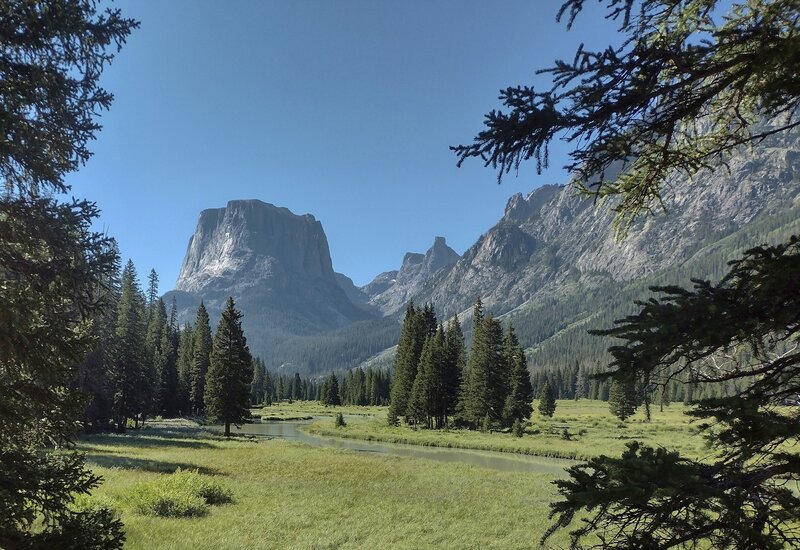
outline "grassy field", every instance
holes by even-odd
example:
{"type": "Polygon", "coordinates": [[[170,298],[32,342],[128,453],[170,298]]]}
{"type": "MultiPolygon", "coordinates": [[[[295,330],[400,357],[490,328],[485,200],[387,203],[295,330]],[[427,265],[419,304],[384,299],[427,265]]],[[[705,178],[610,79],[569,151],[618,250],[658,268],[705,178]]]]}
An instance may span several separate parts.
{"type": "MultiPolygon", "coordinates": [[[[555,497],[550,475],[506,473],[465,465],[316,448],[284,440],[225,439],[207,433],[188,421],[166,421],[128,435],[106,435],[86,437],[79,446],[88,454],[88,464],[106,479],[91,498],[119,509],[126,527],[128,549],[265,549],[392,548],[407,549],[442,548],[534,548],[547,523],[547,503],[555,497]],[[130,499],[137,484],[162,478],[178,469],[198,469],[232,492],[234,502],[212,507],[206,517],[177,519],[152,517],[136,513],[130,499]]],[[[565,547],[565,535],[552,539],[552,548],[565,547]]]]}
{"type": "MultiPolygon", "coordinates": [[[[711,452],[686,415],[682,404],[672,404],[661,412],[654,406],[651,422],[647,423],[641,411],[623,423],[611,415],[605,402],[585,400],[575,401],[558,401],[556,413],[552,419],[544,418],[536,413],[524,436],[520,439],[507,433],[484,433],[466,430],[415,430],[407,426],[393,427],[386,426],[386,407],[369,407],[372,416],[350,417],[345,428],[335,428],[330,420],[318,421],[305,428],[309,433],[365,440],[444,447],[489,450],[559,458],[585,459],[602,454],[619,455],[629,441],[638,440],[650,445],[678,449],[686,456],[701,458],[710,456],[711,452]],[[569,440],[563,437],[564,426],[569,434],[569,440]]],[[[273,407],[285,414],[334,414],[333,408],[327,408],[314,404],[297,402],[292,404],[285,403],[262,409],[261,414],[266,416],[273,407]],[[323,412],[308,412],[316,407],[323,412]]],[[[349,414],[359,411],[360,407],[337,407],[335,410],[349,414]]]]}

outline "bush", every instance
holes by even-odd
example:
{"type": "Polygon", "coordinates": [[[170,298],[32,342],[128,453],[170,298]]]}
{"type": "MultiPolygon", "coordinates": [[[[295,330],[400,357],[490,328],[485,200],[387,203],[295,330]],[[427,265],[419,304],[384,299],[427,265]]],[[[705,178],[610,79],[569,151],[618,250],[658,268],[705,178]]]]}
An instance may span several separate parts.
{"type": "Polygon", "coordinates": [[[513,435],[520,438],[523,437],[524,431],[524,424],[518,419],[517,418],[512,426],[512,431],[513,435]]]}
{"type": "Polygon", "coordinates": [[[174,473],[151,482],[141,483],[135,486],[130,496],[131,504],[138,513],[163,517],[196,517],[206,515],[209,505],[223,504],[232,501],[232,492],[217,483],[195,471],[179,469],[174,473]]]}
{"type": "Polygon", "coordinates": [[[342,427],[346,427],[346,423],[343,415],[341,412],[336,414],[334,420],[334,424],[336,428],[342,427]]]}

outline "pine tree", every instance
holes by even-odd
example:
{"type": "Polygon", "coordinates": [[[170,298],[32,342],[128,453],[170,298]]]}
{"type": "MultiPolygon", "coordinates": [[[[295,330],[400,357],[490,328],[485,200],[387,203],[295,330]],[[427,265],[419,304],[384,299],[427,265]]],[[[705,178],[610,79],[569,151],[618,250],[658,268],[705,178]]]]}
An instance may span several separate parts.
{"type": "Polygon", "coordinates": [[[532,410],[532,389],[524,351],[518,340],[511,324],[509,322],[508,331],[504,340],[504,355],[505,363],[509,368],[509,392],[506,398],[503,413],[503,422],[505,426],[511,426],[516,421],[521,421],[531,416],[532,410]]]}
{"type": "Polygon", "coordinates": [[[212,421],[221,422],[225,427],[224,436],[230,436],[230,425],[242,423],[250,417],[249,409],[250,401],[250,387],[253,377],[252,358],[241,325],[242,315],[236,310],[233,299],[229,297],[214,336],[210,364],[206,377],[206,384],[204,396],[205,413],[212,421]]]}
{"type": "Polygon", "coordinates": [[[608,402],[612,414],[624,422],[628,418],[634,414],[637,408],[637,400],[635,384],[633,382],[614,379],[611,384],[608,402]]]}
{"type": "Polygon", "coordinates": [[[421,310],[415,309],[411,301],[407,307],[395,358],[394,371],[394,382],[392,386],[388,419],[389,425],[397,425],[400,417],[407,415],[408,404],[416,373],[417,366],[427,332],[432,310],[428,311],[428,306],[421,310]]]}
{"type": "Polygon", "coordinates": [[[323,400],[322,401],[324,405],[336,406],[341,405],[341,400],[338,379],[333,371],[326,381],[324,388],[323,400]]]}
{"type": "Polygon", "coordinates": [[[413,419],[414,423],[423,422],[427,428],[440,427],[443,422],[444,382],[443,378],[444,348],[444,331],[440,326],[434,335],[429,335],[423,345],[416,377],[412,389],[411,397],[409,403],[408,415],[413,419]]]}
{"type": "Polygon", "coordinates": [[[538,410],[541,415],[547,417],[551,417],[554,415],[556,408],[556,403],[555,396],[549,381],[545,381],[541,388],[539,395],[539,399],[538,410]]]}
{"type": "Polygon", "coordinates": [[[113,406],[116,426],[119,431],[124,431],[129,418],[137,419],[148,407],[149,395],[147,388],[147,367],[148,359],[146,355],[145,342],[146,317],[144,300],[139,287],[134,263],[129,260],[122,273],[121,293],[117,309],[117,319],[115,331],[114,364],[112,383],[114,390],[114,401],[113,406]]]}
{"type": "Polygon", "coordinates": [[[456,414],[458,400],[466,363],[466,355],[464,337],[457,316],[448,323],[444,336],[443,381],[443,402],[442,407],[443,425],[447,423],[447,417],[456,414]]]}
{"type": "Polygon", "coordinates": [[[212,350],[212,339],[208,313],[202,301],[199,307],[197,313],[193,337],[193,364],[191,372],[191,388],[190,399],[192,408],[194,414],[202,414],[204,405],[205,382],[210,363],[210,357],[212,350]]]}
{"type": "Polygon", "coordinates": [[[507,376],[504,366],[502,329],[498,321],[490,316],[483,318],[482,306],[479,301],[476,305],[473,315],[473,339],[466,372],[459,401],[459,418],[474,428],[481,426],[487,416],[492,421],[499,421],[502,413],[507,385],[507,376]]]}
{"type": "MultiPolygon", "coordinates": [[[[165,304],[161,298],[157,298],[148,308],[148,321],[145,341],[146,367],[145,384],[142,390],[147,403],[145,412],[149,414],[161,414],[163,407],[162,398],[167,352],[161,347],[167,325],[167,314],[165,304]]],[[[152,270],[151,277],[156,273],[152,270]]]]}
{"type": "Polygon", "coordinates": [[[180,332],[177,363],[178,377],[178,381],[177,396],[179,413],[183,415],[191,413],[191,403],[190,399],[191,389],[191,374],[194,362],[193,355],[193,334],[192,327],[187,323],[182,331],[180,332]]]}

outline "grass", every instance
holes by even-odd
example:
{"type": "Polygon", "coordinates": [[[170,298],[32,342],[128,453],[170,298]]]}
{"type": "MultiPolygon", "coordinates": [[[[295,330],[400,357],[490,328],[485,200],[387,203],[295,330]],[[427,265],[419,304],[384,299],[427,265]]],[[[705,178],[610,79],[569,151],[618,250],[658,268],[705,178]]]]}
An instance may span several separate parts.
{"type": "MultiPolygon", "coordinates": [[[[485,548],[510,549],[535,547],[547,524],[548,504],[555,495],[551,476],[501,472],[466,465],[317,448],[286,440],[225,439],[210,434],[188,421],[166,421],[129,435],[91,436],[80,442],[90,466],[106,479],[91,498],[120,510],[127,534],[126,548],[137,549],[264,549],[485,548]],[[138,513],[129,496],[143,483],[160,483],[179,468],[195,470],[216,480],[232,493],[232,503],[211,507],[204,518],[163,518],[138,513]]],[[[551,541],[553,548],[566,547],[566,535],[562,533],[551,541]]]]}
{"type": "Polygon", "coordinates": [[[520,439],[509,433],[485,433],[468,430],[415,430],[407,426],[391,427],[386,424],[386,408],[380,406],[378,413],[371,417],[349,419],[346,427],[335,428],[330,421],[318,421],[305,428],[309,433],[372,441],[455,448],[464,448],[516,453],[548,457],[584,460],[601,454],[620,455],[629,441],[638,440],[652,446],[660,446],[678,450],[686,456],[697,458],[709,457],[712,453],[683,412],[686,408],[681,404],[673,404],[661,412],[654,408],[651,422],[646,422],[641,411],[624,423],[611,415],[606,402],[582,400],[577,401],[558,401],[555,416],[551,419],[536,414],[520,439]],[[564,426],[569,434],[569,439],[563,439],[564,426]]]}
{"type": "Polygon", "coordinates": [[[315,401],[296,401],[292,402],[282,401],[282,402],[256,409],[251,409],[252,416],[275,420],[303,420],[310,419],[316,416],[333,416],[337,413],[342,413],[349,416],[381,416],[385,418],[388,407],[376,406],[343,406],[331,407],[323,405],[315,401]]]}

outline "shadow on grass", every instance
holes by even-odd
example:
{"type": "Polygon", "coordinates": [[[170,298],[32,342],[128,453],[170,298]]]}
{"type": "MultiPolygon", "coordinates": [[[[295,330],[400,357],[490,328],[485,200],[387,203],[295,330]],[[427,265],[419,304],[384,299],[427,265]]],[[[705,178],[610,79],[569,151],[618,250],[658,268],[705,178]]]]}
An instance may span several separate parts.
{"type": "Polygon", "coordinates": [[[92,454],[86,457],[87,463],[106,468],[115,468],[139,470],[156,473],[173,473],[179,468],[183,470],[197,470],[200,474],[215,475],[222,475],[218,470],[204,467],[189,463],[171,462],[145,459],[109,454],[92,454]]]}

